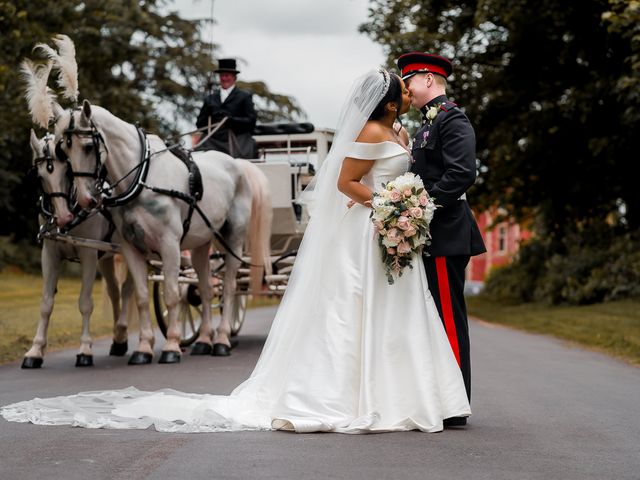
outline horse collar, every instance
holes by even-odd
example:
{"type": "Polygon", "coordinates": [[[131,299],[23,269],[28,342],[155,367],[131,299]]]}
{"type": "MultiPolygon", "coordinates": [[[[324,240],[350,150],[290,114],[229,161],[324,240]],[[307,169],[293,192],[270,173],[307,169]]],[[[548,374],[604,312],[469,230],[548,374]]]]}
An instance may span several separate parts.
{"type": "Polygon", "coordinates": [[[127,174],[112,185],[105,189],[105,193],[111,193],[118,184],[134,171],[136,171],[136,177],[124,193],[114,197],[106,197],[103,202],[105,206],[110,207],[122,206],[130,202],[138,196],[144,188],[149,169],[151,154],[150,144],[146,135],[142,128],[136,126],[141,146],[141,155],[140,162],[130,171],[127,174]]]}

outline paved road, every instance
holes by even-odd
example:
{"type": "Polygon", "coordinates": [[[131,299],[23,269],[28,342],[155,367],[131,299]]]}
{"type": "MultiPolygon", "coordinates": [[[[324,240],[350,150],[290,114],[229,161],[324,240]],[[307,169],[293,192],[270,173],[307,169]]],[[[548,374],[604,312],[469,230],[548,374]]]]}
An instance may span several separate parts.
{"type": "MultiPolygon", "coordinates": [[[[465,429],[451,429],[438,434],[406,433],[367,435],[311,434],[299,435],[283,432],[196,434],[165,434],[152,431],[89,430],[69,427],[49,427],[10,423],[0,419],[0,479],[164,479],[173,478],[204,479],[469,479],[474,480],[577,479],[640,479],[640,370],[595,353],[570,347],[552,339],[473,322],[472,327],[474,371],[473,418],[465,429]]],[[[96,344],[96,366],[92,369],[75,369],[73,350],[48,354],[43,370],[22,371],[17,363],[0,366],[0,405],[40,397],[100,389],[124,388],[132,384],[141,389],[172,388],[189,392],[227,393],[250,373],[262,346],[274,309],[250,311],[239,347],[230,358],[184,357],[182,364],[127,367],[124,359],[107,357],[108,341],[96,344]]]]}

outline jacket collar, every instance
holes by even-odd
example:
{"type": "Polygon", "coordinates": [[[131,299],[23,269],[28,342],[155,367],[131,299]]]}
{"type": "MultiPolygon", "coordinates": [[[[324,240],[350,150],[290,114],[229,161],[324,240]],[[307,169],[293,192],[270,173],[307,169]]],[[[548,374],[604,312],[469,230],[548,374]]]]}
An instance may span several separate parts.
{"type": "Polygon", "coordinates": [[[448,101],[447,96],[445,95],[441,95],[436,97],[431,100],[424,106],[420,109],[421,113],[422,113],[423,117],[426,116],[426,113],[429,108],[437,104],[442,104],[448,101]]]}

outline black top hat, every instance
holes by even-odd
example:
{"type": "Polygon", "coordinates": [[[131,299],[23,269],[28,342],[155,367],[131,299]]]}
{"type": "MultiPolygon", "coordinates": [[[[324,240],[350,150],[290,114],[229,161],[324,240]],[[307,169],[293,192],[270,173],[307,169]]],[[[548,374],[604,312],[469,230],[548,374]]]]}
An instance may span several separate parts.
{"type": "Polygon", "coordinates": [[[218,67],[215,71],[216,73],[223,72],[227,72],[236,74],[241,73],[237,70],[236,59],[230,58],[225,59],[218,59],[218,67]]]}
{"type": "Polygon", "coordinates": [[[406,80],[416,74],[421,73],[430,73],[437,74],[445,78],[451,75],[453,68],[451,61],[444,57],[437,55],[420,52],[410,52],[399,57],[397,63],[402,75],[402,79],[406,80]]]}

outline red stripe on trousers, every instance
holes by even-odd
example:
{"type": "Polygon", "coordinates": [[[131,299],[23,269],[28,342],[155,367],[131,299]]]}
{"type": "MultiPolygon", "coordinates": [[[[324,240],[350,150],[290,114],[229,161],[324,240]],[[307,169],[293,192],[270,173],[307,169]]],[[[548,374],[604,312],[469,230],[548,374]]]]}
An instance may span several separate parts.
{"type": "Polygon", "coordinates": [[[460,356],[456,328],[454,320],[450,290],[446,262],[446,257],[436,257],[435,259],[442,313],[446,332],[454,354],[459,365],[460,365],[460,356]]]}

